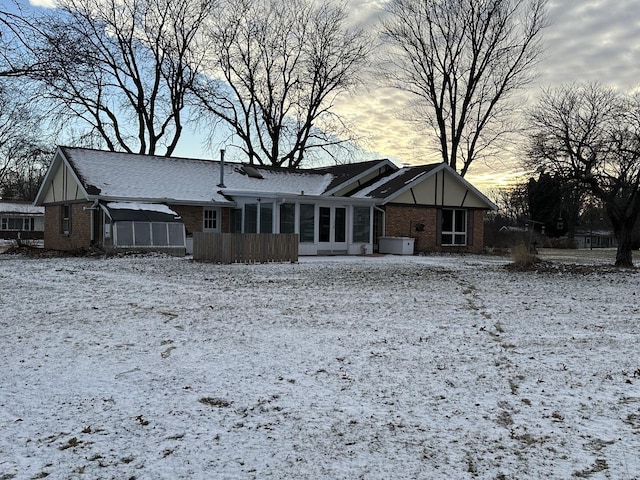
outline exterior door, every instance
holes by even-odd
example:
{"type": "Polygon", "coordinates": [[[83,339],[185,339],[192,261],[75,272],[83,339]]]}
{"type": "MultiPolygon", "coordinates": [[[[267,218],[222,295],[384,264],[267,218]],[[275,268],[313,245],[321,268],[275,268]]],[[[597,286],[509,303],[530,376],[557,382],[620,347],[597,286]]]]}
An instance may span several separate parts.
{"type": "Polygon", "coordinates": [[[319,211],[318,221],[319,228],[318,228],[320,248],[328,250],[347,251],[347,211],[346,207],[326,207],[320,206],[319,211]]]}

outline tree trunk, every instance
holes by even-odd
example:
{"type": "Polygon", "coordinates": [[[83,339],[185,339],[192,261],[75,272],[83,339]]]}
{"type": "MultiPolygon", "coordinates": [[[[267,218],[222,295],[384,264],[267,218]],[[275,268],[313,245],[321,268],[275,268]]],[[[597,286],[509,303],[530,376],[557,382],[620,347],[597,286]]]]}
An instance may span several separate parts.
{"type": "Polygon", "coordinates": [[[632,243],[633,221],[630,226],[628,222],[617,222],[613,224],[614,228],[614,233],[618,243],[615,264],[616,267],[625,268],[633,268],[632,243]]]}
{"type": "Polygon", "coordinates": [[[615,266],[623,268],[633,268],[633,264],[631,243],[630,239],[621,245],[619,242],[617,251],[616,256],[615,266]]]}

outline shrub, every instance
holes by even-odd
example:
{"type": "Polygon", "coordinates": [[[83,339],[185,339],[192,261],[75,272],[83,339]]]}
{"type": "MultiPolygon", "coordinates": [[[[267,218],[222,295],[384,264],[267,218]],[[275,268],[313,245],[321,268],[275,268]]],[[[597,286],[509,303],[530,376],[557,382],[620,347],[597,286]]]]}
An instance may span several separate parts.
{"type": "Polygon", "coordinates": [[[541,261],[537,256],[529,252],[528,248],[524,244],[520,244],[512,247],[512,257],[514,266],[521,269],[526,269],[541,261]]]}

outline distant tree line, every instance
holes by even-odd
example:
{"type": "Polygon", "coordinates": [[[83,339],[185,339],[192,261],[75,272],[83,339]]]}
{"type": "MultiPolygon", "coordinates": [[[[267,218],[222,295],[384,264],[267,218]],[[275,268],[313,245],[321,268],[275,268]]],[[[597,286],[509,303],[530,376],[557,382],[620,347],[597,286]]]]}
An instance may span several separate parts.
{"type": "MultiPolygon", "coordinates": [[[[617,239],[616,267],[633,267],[633,250],[638,248],[638,218],[640,214],[640,95],[623,93],[602,85],[593,84],[572,84],[544,90],[537,102],[529,111],[529,129],[526,165],[539,172],[538,177],[502,196],[503,202],[518,205],[526,204],[527,208],[519,212],[523,218],[539,222],[550,236],[566,235],[571,239],[577,226],[593,228],[609,226],[617,239]],[[524,195],[528,201],[522,202],[519,197],[524,195]]],[[[510,207],[505,212],[514,210],[510,207]]]]}

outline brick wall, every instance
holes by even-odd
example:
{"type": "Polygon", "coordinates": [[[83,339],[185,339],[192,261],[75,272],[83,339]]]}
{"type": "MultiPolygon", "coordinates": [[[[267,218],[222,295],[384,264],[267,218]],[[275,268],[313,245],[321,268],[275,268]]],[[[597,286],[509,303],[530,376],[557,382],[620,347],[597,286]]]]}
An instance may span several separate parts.
{"type": "Polygon", "coordinates": [[[221,227],[220,231],[223,233],[230,233],[231,230],[230,225],[231,225],[230,216],[231,209],[229,208],[221,208],[221,227]]]}
{"type": "Polygon", "coordinates": [[[91,242],[91,210],[84,208],[91,206],[91,203],[75,203],[71,205],[71,229],[70,234],[66,235],[61,232],[61,211],[62,205],[45,205],[45,212],[44,247],[48,249],[66,251],[85,250],[90,248],[91,242]]]}
{"type": "Polygon", "coordinates": [[[416,252],[466,252],[479,253],[483,252],[484,220],[484,210],[469,210],[472,216],[472,230],[467,233],[471,235],[472,244],[465,247],[443,247],[439,245],[437,220],[438,216],[438,209],[434,207],[406,205],[398,205],[388,204],[386,208],[386,229],[385,236],[392,236],[411,237],[415,239],[414,247],[416,252]],[[420,231],[416,229],[416,225],[424,224],[424,229],[420,231]]]}
{"type": "Polygon", "coordinates": [[[473,210],[473,244],[471,247],[471,251],[474,253],[482,253],[484,249],[484,228],[485,210],[473,210]]]}
{"type": "MultiPolygon", "coordinates": [[[[204,219],[204,207],[200,206],[170,205],[168,206],[181,216],[187,232],[187,236],[191,235],[195,232],[202,232],[204,219]]],[[[229,226],[230,225],[229,214],[230,208],[221,207],[219,211],[220,232],[229,232],[229,226]]]]}
{"type": "Polygon", "coordinates": [[[201,206],[170,205],[168,206],[181,217],[186,229],[187,236],[191,235],[195,232],[201,232],[203,228],[203,207],[201,206]]]}

